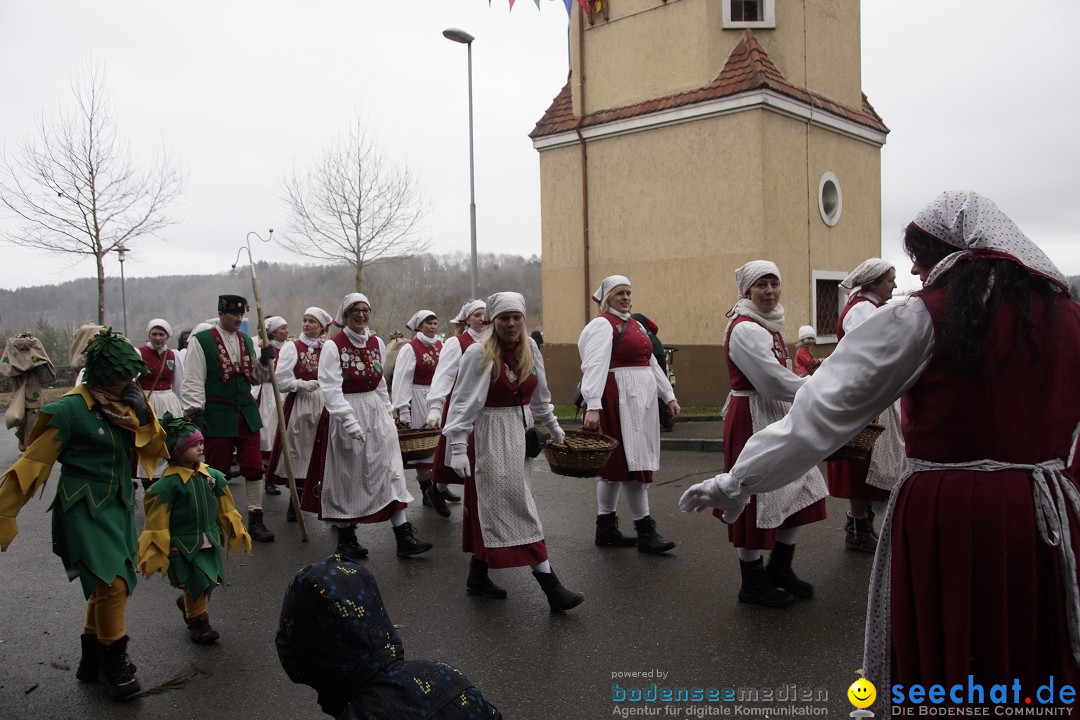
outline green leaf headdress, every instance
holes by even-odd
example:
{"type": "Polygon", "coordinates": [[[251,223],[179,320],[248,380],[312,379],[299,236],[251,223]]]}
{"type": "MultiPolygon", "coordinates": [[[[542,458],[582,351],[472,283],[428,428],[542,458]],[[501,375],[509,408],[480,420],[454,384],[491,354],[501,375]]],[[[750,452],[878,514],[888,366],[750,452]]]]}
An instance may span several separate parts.
{"type": "Polygon", "coordinates": [[[146,364],[140,355],[125,337],[113,332],[111,328],[106,328],[90,340],[86,350],[85,379],[88,384],[101,387],[125,380],[130,381],[142,374],[149,372],[146,364]]]}

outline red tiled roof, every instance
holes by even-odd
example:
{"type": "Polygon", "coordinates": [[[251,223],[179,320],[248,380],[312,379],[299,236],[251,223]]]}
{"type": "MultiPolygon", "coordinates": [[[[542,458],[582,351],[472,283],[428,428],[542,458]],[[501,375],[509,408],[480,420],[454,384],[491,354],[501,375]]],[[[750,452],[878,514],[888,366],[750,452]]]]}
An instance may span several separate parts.
{"type": "MultiPolygon", "coordinates": [[[[594,112],[581,119],[581,127],[589,127],[678,107],[685,106],[759,89],[769,89],[813,107],[872,129],[885,133],[890,132],[863,94],[861,108],[854,109],[789,83],[772,62],[751,31],[747,29],[743,37],[730,55],[719,76],[712,82],[704,87],[622,107],[594,112]]],[[[572,130],[577,124],[572,108],[570,80],[555,98],[530,135],[533,139],[572,130]]]]}

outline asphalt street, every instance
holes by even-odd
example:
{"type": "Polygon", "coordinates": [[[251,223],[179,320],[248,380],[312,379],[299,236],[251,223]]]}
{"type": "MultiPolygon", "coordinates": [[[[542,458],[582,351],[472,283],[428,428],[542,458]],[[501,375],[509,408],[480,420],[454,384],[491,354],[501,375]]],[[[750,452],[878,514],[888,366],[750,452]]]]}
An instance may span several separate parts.
{"type": "MultiPolygon", "coordinates": [[[[843,550],[844,503],[829,499],[829,519],[804,529],[794,567],[816,587],[815,597],[780,611],[737,603],[739,568],[722,523],[706,514],[681,514],[676,501],[688,486],[720,471],[721,453],[666,450],[649,499],[660,532],[679,546],[662,557],[594,546],[595,483],[552,475],[541,458],[534,470],[534,492],[544,524],[552,565],[567,587],[586,593],[585,604],[565,615],[553,614],[527,568],[493,571],[493,579],[510,591],[508,600],[481,599],[464,593],[468,559],[460,550],[461,506],[446,520],[415,503],[407,510],[420,538],[436,544],[430,553],[404,561],[396,557],[390,525],[360,526],[358,539],[372,551],[364,564],[377,576],[386,606],[403,639],[407,658],[439,658],[464,672],[507,717],[517,720],[740,716],[774,717],[787,713],[846,716],[853,710],[845,693],[860,666],[866,591],[872,557],[843,550]],[[684,687],[690,700],[663,700],[665,690],[677,698],[684,687]]],[[[229,583],[214,593],[209,614],[222,639],[209,648],[191,643],[174,602],[177,592],[159,575],[140,579],[126,611],[131,650],[145,694],[123,705],[109,701],[102,686],[75,681],[84,605],[79,583],[68,583],[58,558],[51,553],[48,506],[54,493],[56,469],[43,497],[32,500],[18,517],[19,535],[0,561],[0,719],[57,720],[68,718],[322,718],[313,689],[292,684],[278,663],[274,642],[282,594],[297,569],[333,552],[333,531],[308,514],[310,541],[302,544],[295,524],[285,524],[286,496],[266,499],[267,524],[278,534],[275,543],[257,544],[251,556],[230,556],[225,565],[229,583]]],[[[0,463],[5,469],[18,457],[13,434],[0,437],[0,463]]],[[[242,482],[232,482],[238,506],[244,506],[242,482]]],[[[624,531],[632,528],[624,503],[619,509],[624,531]]]]}

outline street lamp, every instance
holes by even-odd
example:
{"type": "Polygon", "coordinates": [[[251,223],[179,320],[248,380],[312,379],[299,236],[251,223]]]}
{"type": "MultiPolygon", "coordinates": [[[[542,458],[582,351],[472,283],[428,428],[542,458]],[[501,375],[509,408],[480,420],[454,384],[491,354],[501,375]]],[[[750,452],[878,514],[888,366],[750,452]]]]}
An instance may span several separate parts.
{"type": "Polygon", "coordinates": [[[478,283],[476,229],[475,181],[474,162],[473,128],[472,73],[472,64],[471,45],[475,38],[465,31],[454,28],[443,30],[444,37],[455,42],[466,44],[468,49],[468,86],[469,108],[469,158],[470,180],[470,219],[471,241],[471,298],[479,298],[478,283]]]}
{"type": "Polygon", "coordinates": [[[128,336],[126,305],[126,292],[125,287],[124,264],[127,252],[127,248],[121,242],[115,249],[118,255],[120,265],[121,279],[122,299],[123,317],[124,335],[128,336]]]}

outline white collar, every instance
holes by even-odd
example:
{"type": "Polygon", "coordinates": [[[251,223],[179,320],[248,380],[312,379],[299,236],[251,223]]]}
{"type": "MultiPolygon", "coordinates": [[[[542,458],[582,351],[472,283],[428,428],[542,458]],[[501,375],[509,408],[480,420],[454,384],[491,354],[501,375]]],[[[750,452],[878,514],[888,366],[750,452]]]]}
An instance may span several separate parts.
{"type": "Polygon", "coordinates": [[[152,344],[149,340],[144,344],[148,347],[156,352],[160,356],[164,354],[169,350],[167,346],[161,350],[157,350],[152,344]]]}
{"type": "Polygon", "coordinates": [[[422,333],[417,333],[416,338],[420,340],[425,346],[430,347],[434,347],[435,343],[437,342],[437,338],[429,337],[422,333]]]}
{"type": "Polygon", "coordinates": [[[483,330],[477,331],[469,327],[467,330],[468,334],[472,337],[474,341],[478,341],[482,340],[483,330]]]}
{"type": "Polygon", "coordinates": [[[610,307],[607,312],[618,317],[624,321],[630,319],[630,313],[623,313],[615,310],[610,307]]]}
{"type": "Polygon", "coordinates": [[[346,326],[343,329],[347,337],[354,345],[365,346],[370,338],[370,328],[365,328],[364,334],[358,334],[346,326]]]}

